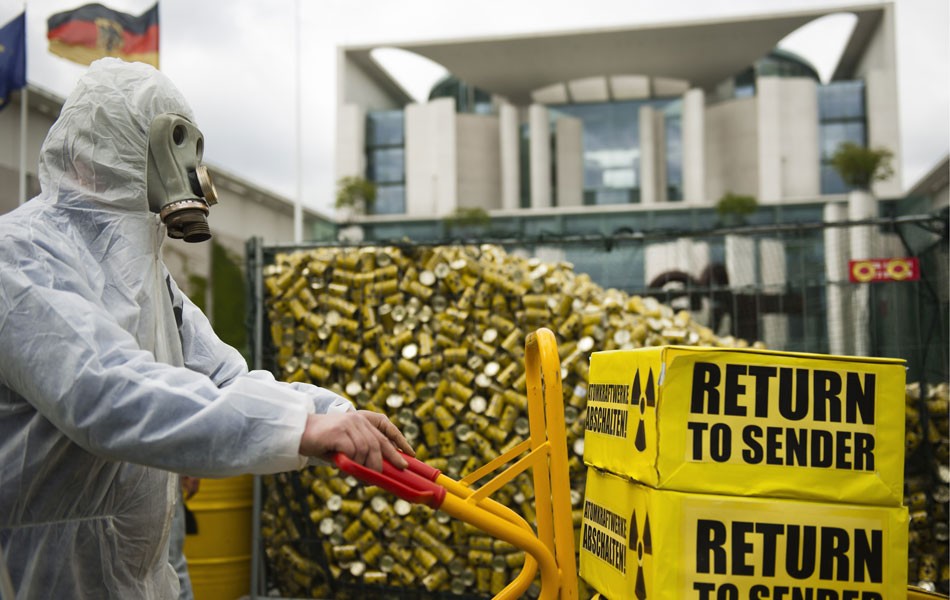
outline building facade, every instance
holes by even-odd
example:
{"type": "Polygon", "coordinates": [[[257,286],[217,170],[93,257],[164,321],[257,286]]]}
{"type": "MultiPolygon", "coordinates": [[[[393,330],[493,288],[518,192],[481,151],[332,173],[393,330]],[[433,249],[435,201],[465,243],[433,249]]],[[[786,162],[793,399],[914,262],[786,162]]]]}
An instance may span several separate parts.
{"type": "MultiPolygon", "coordinates": [[[[710,207],[728,193],[752,196],[765,205],[819,200],[848,191],[828,163],[841,141],[889,149],[900,164],[893,6],[888,4],[680,24],[512,37],[345,47],[339,50],[337,176],[364,176],[380,187],[375,213],[417,218],[446,216],[465,209],[481,209],[493,214],[525,210],[593,210],[606,205],[661,208],[671,203],[710,207]],[[775,48],[782,38],[811,22],[836,13],[852,13],[856,23],[832,79],[823,84],[814,69],[800,58],[775,48]],[[445,66],[453,76],[435,86],[428,102],[414,103],[374,60],[372,51],[385,45],[417,53],[445,66]]],[[[902,192],[899,170],[873,190],[881,197],[896,196],[902,192]]]]}

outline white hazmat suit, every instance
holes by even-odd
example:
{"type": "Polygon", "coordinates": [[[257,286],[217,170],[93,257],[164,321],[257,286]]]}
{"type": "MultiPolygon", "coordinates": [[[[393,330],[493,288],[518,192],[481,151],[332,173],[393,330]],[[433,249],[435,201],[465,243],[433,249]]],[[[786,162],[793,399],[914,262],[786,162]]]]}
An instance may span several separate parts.
{"type": "Polygon", "coordinates": [[[19,598],[152,599],[177,597],[178,580],[167,561],[167,540],[179,472],[205,478],[300,469],[308,461],[298,453],[308,413],[353,410],[348,401],[327,390],[304,384],[279,384],[269,372],[249,371],[239,353],[218,339],[204,316],[179,290],[159,257],[166,230],[157,215],[149,212],[145,189],[149,123],[159,114],[176,113],[194,120],[184,99],[164,75],[145,65],[104,59],[93,64],[71,94],[42,146],[40,162],[41,195],[0,219],[0,546],[19,598]]]}

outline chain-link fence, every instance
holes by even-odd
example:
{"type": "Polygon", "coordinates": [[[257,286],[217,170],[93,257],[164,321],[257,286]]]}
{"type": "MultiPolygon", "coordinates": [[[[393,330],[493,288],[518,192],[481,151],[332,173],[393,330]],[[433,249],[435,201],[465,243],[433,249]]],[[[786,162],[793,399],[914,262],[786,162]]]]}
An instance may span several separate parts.
{"type": "MultiPolygon", "coordinates": [[[[569,261],[576,272],[588,274],[595,284],[637,295],[653,296],[674,307],[688,309],[694,318],[720,334],[758,341],[779,350],[904,358],[913,379],[939,381],[948,379],[948,291],[947,218],[945,214],[897,217],[855,222],[825,222],[756,226],[698,231],[617,232],[613,235],[556,235],[497,239],[461,238],[442,243],[497,243],[510,252],[534,256],[549,262],[569,261]],[[882,277],[867,278],[869,262],[870,258],[882,277]]],[[[420,245],[409,240],[374,242],[405,247],[420,245]]]]}

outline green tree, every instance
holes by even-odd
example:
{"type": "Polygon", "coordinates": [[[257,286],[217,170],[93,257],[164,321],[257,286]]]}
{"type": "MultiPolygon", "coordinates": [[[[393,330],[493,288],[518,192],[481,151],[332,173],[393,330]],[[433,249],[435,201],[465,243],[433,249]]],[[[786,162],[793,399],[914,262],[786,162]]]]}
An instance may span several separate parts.
{"type": "Polygon", "coordinates": [[[455,212],[443,219],[447,233],[450,232],[455,228],[463,229],[471,227],[483,227],[489,225],[491,221],[489,214],[483,209],[478,207],[468,208],[460,208],[455,209],[455,212]]]}
{"type": "Polygon", "coordinates": [[[894,173],[892,165],[893,153],[887,148],[869,148],[849,142],[845,142],[840,145],[831,158],[830,162],[832,166],[846,184],[856,189],[869,190],[874,181],[881,181],[890,178],[894,173]]]}
{"type": "Polygon", "coordinates": [[[729,221],[743,222],[746,216],[756,212],[758,205],[756,198],[749,195],[743,195],[727,192],[718,201],[716,207],[717,212],[722,220],[729,221]]]}
{"type": "Polygon", "coordinates": [[[377,195],[377,191],[375,183],[359,176],[347,176],[340,179],[337,184],[337,192],[335,204],[336,209],[350,208],[353,214],[366,214],[372,212],[377,195]]]}
{"type": "Polygon", "coordinates": [[[214,328],[220,339],[238,349],[246,358],[250,357],[245,320],[247,293],[245,272],[242,267],[243,263],[241,256],[231,252],[224,246],[218,243],[213,243],[212,252],[212,293],[214,328]]]}

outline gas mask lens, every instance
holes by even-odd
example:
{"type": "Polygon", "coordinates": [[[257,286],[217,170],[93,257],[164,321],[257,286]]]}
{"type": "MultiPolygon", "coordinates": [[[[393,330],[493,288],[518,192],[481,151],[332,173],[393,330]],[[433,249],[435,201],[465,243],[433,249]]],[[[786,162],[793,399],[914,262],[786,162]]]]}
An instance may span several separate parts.
{"type": "Polygon", "coordinates": [[[201,242],[211,238],[211,233],[207,222],[210,206],[217,204],[217,194],[207,167],[200,164],[203,152],[203,135],[193,123],[181,115],[167,113],[158,116],[152,121],[149,132],[147,178],[147,194],[150,211],[159,214],[166,226],[169,237],[190,242],[201,242]]]}

